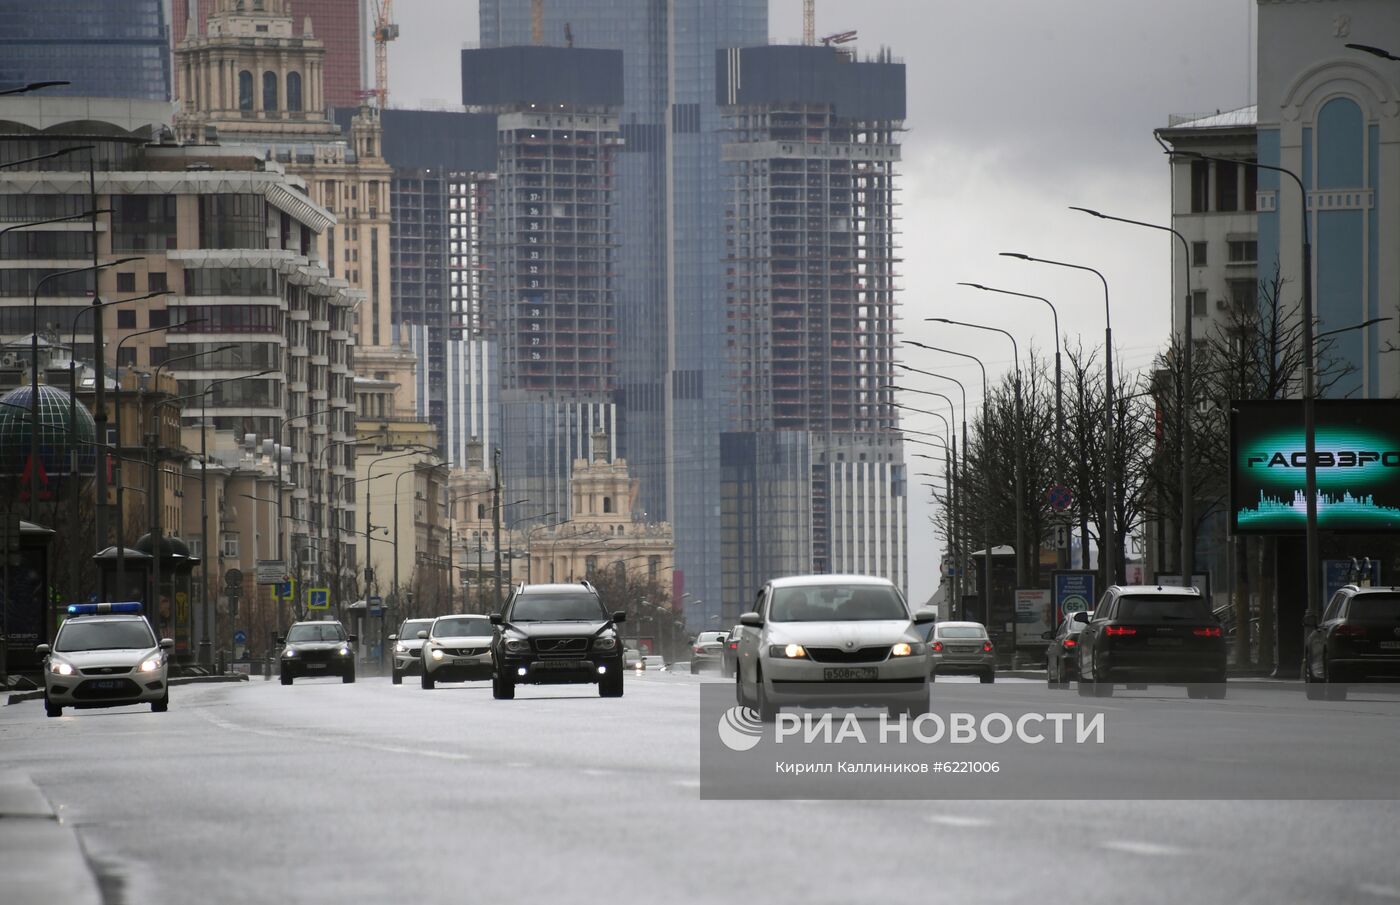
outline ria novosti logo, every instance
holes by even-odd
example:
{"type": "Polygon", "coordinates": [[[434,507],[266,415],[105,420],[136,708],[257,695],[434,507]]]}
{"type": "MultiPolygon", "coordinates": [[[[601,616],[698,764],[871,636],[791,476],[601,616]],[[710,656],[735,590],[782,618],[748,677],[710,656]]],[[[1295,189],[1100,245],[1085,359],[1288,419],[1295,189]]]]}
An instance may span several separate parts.
{"type": "Polygon", "coordinates": [[[751,708],[736,705],[729,708],[721,715],[718,724],[718,734],[724,745],[733,751],[742,752],[751,750],[760,743],[763,732],[763,726],[758,714],[751,708]]]}

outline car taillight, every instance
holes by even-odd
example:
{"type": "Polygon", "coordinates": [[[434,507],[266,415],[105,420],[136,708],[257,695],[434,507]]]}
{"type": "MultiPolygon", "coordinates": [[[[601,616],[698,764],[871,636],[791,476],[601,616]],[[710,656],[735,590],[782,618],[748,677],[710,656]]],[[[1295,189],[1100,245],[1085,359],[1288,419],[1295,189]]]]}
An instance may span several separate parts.
{"type": "Polygon", "coordinates": [[[1222,637],[1222,628],[1218,627],[1205,627],[1193,629],[1193,635],[1200,637],[1211,637],[1215,638],[1222,637]]]}
{"type": "Polygon", "coordinates": [[[1132,636],[1136,635],[1137,631],[1136,627],[1124,626],[1108,626],[1105,630],[1105,634],[1110,637],[1128,636],[1132,636]]]}
{"type": "Polygon", "coordinates": [[[931,650],[934,652],[942,652],[944,647],[941,641],[935,641],[932,645],[931,650]]]}
{"type": "Polygon", "coordinates": [[[738,649],[737,648],[737,642],[731,642],[729,645],[729,649],[734,650],[738,649]]]}
{"type": "Polygon", "coordinates": [[[1359,625],[1349,625],[1343,624],[1336,627],[1336,635],[1344,637],[1359,637],[1367,634],[1367,628],[1359,625]]]}
{"type": "Polygon", "coordinates": [[[703,654],[706,650],[701,646],[697,646],[692,650],[696,654],[703,654]]]}
{"type": "Polygon", "coordinates": [[[1077,641],[1072,638],[1066,638],[1063,642],[1063,646],[1067,648],[1072,648],[1077,646],[1077,641]]]}
{"type": "Polygon", "coordinates": [[[982,647],[983,652],[991,652],[993,649],[993,644],[989,641],[985,641],[982,647]]]}

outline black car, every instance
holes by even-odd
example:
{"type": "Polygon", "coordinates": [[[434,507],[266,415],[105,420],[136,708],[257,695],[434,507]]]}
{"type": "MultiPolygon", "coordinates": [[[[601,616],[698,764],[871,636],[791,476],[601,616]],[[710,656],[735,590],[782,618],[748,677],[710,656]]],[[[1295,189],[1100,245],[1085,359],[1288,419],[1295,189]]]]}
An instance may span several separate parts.
{"type": "Polygon", "coordinates": [[[1351,584],[1337,591],[1327,605],[1320,623],[1305,619],[1304,625],[1310,630],[1306,639],[1302,670],[1308,699],[1346,700],[1348,682],[1361,682],[1373,679],[1400,679],[1400,587],[1359,587],[1351,584]]]}
{"type": "Polygon", "coordinates": [[[492,613],[489,620],[496,628],[491,648],[493,695],[496,699],[513,699],[517,684],[598,684],[601,697],[622,697],[624,662],[622,641],[616,627],[626,619],[623,612],[607,613],[594,587],[586,581],[575,584],[519,585],[512,594],[504,613],[492,613]]]}
{"type": "Polygon", "coordinates": [[[1070,680],[1077,678],[1078,645],[1080,635],[1088,620],[1094,615],[1090,612],[1086,614],[1087,619],[1083,621],[1067,617],[1061,623],[1057,631],[1044,633],[1042,637],[1049,642],[1046,651],[1046,666],[1047,684],[1049,688],[1067,689],[1070,680]]]}
{"type": "Polygon", "coordinates": [[[286,636],[276,640],[284,647],[279,657],[281,685],[291,685],[295,677],[340,676],[344,683],[353,683],[355,679],[355,646],[358,636],[347,633],[343,625],[336,621],[296,622],[290,627],[286,636]]]}
{"type": "Polygon", "coordinates": [[[727,635],[724,639],[721,654],[721,676],[725,678],[733,678],[737,670],[739,638],[740,626],[736,625],[727,635]]]}
{"type": "Polygon", "coordinates": [[[1078,692],[1084,696],[1111,696],[1115,682],[1134,684],[1163,683],[1186,683],[1189,697],[1224,698],[1226,677],[1226,648],[1221,626],[1197,588],[1150,586],[1113,586],[1106,591],[1092,615],[1080,611],[1070,618],[1084,625],[1078,635],[1078,692]]]}

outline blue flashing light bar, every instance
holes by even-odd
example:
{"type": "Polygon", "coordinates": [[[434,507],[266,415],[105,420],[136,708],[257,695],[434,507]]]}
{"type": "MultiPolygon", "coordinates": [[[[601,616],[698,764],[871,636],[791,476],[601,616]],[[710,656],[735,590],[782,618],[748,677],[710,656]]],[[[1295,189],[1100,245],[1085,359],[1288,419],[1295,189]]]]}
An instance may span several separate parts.
{"type": "Polygon", "coordinates": [[[139,602],[108,602],[84,604],[71,604],[66,609],[69,616],[118,614],[141,615],[143,611],[143,603],[139,602]]]}

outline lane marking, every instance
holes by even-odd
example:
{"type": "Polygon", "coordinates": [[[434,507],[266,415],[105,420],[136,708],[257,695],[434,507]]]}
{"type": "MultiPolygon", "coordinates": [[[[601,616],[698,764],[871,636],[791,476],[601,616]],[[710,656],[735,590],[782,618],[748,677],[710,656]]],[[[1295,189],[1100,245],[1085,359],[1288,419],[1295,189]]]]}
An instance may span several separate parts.
{"type": "Polygon", "coordinates": [[[470,761],[474,758],[467,754],[380,744],[307,733],[303,731],[288,731],[261,729],[239,725],[202,711],[195,711],[199,716],[217,727],[228,731],[245,733],[282,740],[293,740],[301,742],[312,741],[352,748],[394,754],[414,755],[459,762],[470,761]]]}
{"type": "Polygon", "coordinates": [[[932,815],[927,817],[927,821],[934,824],[956,828],[978,828],[991,826],[993,821],[983,818],[954,815],[932,815]]]}
{"type": "Polygon", "coordinates": [[[1100,843],[1100,848],[1130,854],[1152,857],[1177,856],[1186,854],[1186,849],[1174,846],[1150,842],[1130,840],[1115,840],[1100,843]]]}

